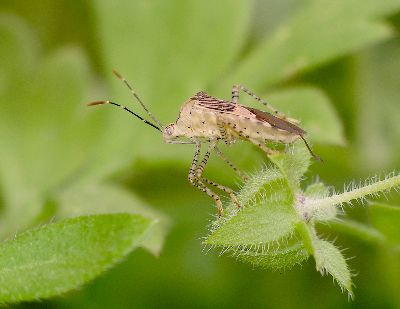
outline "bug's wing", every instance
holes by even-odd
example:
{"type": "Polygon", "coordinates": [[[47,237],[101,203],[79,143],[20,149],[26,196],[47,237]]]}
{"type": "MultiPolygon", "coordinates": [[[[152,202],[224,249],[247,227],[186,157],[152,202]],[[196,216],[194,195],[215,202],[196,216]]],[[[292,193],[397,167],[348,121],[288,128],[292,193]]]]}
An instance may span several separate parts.
{"type": "Polygon", "coordinates": [[[257,109],[244,106],[243,107],[249,111],[254,115],[255,115],[256,119],[263,122],[267,122],[272,126],[289,132],[298,135],[302,136],[306,133],[304,130],[292,123],[283,119],[273,116],[273,115],[266,112],[261,111],[257,109]]]}

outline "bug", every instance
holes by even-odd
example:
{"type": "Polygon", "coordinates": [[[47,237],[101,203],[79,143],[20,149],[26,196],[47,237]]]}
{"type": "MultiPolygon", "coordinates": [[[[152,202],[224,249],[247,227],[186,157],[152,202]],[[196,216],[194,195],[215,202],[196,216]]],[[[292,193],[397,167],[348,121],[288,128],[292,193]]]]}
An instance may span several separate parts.
{"type": "Polygon", "coordinates": [[[176,121],[165,126],[151,113],[125,78],[117,72],[112,72],[128,87],[131,93],[154,123],[144,118],[122,105],[108,100],[88,103],[89,106],[109,104],[122,108],[145,123],[161,132],[166,143],[175,144],[195,144],[195,152],[188,175],[188,179],[191,184],[211,197],[215,202],[218,215],[222,217],[223,207],[220,197],[209,186],[215,187],[229,195],[233,203],[240,209],[239,201],[231,188],[221,185],[204,177],[203,172],[210,156],[213,151],[224,161],[245,181],[246,177],[221,151],[218,147],[218,142],[222,141],[229,145],[234,143],[238,140],[248,141],[260,148],[265,154],[270,155],[279,152],[266,146],[266,142],[274,142],[286,144],[290,144],[299,139],[303,140],[311,155],[318,161],[323,161],[315,155],[304,137],[306,132],[298,126],[299,121],[287,117],[264,100],[253,93],[242,85],[234,85],[232,89],[232,100],[228,101],[216,98],[202,91],[197,93],[186,101],[182,106],[176,121]],[[239,91],[242,91],[264,105],[270,112],[263,111],[239,104],[239,91]],[[208,143],[208,147],[203,159],[199,160],[202,143],[208,143]]]}

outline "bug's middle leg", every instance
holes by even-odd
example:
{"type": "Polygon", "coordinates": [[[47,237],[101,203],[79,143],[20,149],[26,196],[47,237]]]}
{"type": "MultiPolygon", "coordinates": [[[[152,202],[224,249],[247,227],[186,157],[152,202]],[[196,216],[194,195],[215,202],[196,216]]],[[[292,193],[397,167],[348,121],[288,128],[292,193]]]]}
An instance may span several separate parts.
{"type": "Polygon", "coordinates": [[[211,142],[205,155],[203,159],[197,168],[196,173],[196,175],[197,179],[204,183],[204,182],[217,188],[223,191],[229,195],[233,203],[239,208],[240,208],[240,204],[234,192],[231,188],[224,186],[203,177],[202,176],[206,164],[211,154],[211,151],[216,148],[216,142],[211,142]]]}

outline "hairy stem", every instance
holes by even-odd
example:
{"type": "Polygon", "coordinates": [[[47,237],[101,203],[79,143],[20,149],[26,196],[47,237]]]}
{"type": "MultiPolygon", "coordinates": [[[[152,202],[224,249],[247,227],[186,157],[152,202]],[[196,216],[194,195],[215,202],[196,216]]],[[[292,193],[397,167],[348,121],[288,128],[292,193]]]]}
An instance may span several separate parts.
{"type": "Polygon", "coordinates": [[[373,183],[357,188],[351,190],[340,194],[334,194],[331,196],[325,198],[315,199],[311,199],[307,201],[307,205],[304,207],[309,210],[313,210],[319,208],[329,207],[333,205],[341,205],[345,203],[349,203],[353,200],[363,200],[366,196],[373,195],[379,195],[380,193],[384,193],[392,189],[400,186],[400,175],[395,175],[397,176],[388,177],[383,180],[377,181],[373,183]]]}

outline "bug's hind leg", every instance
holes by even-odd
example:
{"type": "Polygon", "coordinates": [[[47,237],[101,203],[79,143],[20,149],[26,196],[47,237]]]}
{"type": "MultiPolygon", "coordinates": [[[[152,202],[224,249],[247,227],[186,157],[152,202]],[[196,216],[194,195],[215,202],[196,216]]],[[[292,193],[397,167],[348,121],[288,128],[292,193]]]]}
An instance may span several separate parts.
{"type": "Polygon", "coordinates": [[[196,172],[196,176],[199,181],[204,184],[204,182],[217,188],[223,191],[229,195],[233,203],[239,208],[240,208],[240,204],[233,190],[227,187],[210,180],[203,177],[202,176],[205,166],[206,165],[211,154],[211,151],[216,148],[216,142],[211,142],[213,143],[210,143],[209,147],[203,159],[197,168],[196,172]]]}
{"type": "Polygon", "coordinates": [[[248,179],[248,177],[233,164],[224,154],[218,147],[215,147],[215,151],[223,161],[227,163],[237,174],[237,175],[243,179],[243,181],[247,181],[248,179]]]}
{"type": "Polygon", "coordinates": [[[239,94],[239,90],[243,91],[256,100],[265,106],[271,111],[273,115],[279,118],[285,119],[286,118],[285,114],[282,113],[275,108],[263,99],[250,90],[244,86],[239,84],[240,85],[234,85],[232,89],[232,101],[235,92],[235,97],[238,102],[239,94]]]}
{"type": "MultiPolygon", "coordinates": [[[[220,217],[223,213],[223,208],[222,203],[219,196],[217,195],[211,190],[207,187],[205,185],[197,176],[196,174],[196,170],[200,153],[200,142],[196,142],[195,147],[196,145],[194,157],[192,161],[191,167],[189,171],[188,178],[189,182],[194,186],[200,190],[204,192],[212,198],[213,198],[216,204],[218,214],[220,217]]],[[[204,164],[203,168],[204,170],[205,162],[204,164]]],[[[202,163],[205,160],[203,159],[202,163]]]]}
{"type": "Polygon", "coordinates": [[[299,124],[299,121],[295,119],[287,117],[285,114],[279,111],[263,99],[247,88],[245,86],[241,85],[234,85],[232,89],[232,102],[237,103],[238,103],[239,95],[239,90],[241,90],[265,106],[271,111],[273,115],[277,117],[295,124],[299,124]]]}
{"type": "Polygon", "coordinates": [[[266,146],[265,143],[259,141],[255,139],[249,138],[247,138],[248,141],[255,145],[263,151],[267,156],[282,153],[281,151],[275,150],[272,149],[266,146]]]}
{"type": "Polygon", "coordinates": [[[234,103],[238,103],[239,99],[239,92],[240,86],[238,85],[233,85],[231,95],[232,93],[232,102],[234,103]]]}
{"type": "Polygon", "coordinates": [[[277,154],[282,152],[275,150],[271,149],[265,145],[265,143],[258,140],[250,137],[251,136],[245,135],[241,132],[243,131],[238,131],[235,127],[234,125],[229,125],[232,131],[243,139],[248,141],[255,145],[262,150],[268,155],[272,155],[277,154]]]}
{"type": "Polygon", "coordinates": [[[221,185],[203,177],[200,179],[208,184],[213,186],[223,191],[229,195],[232,201],[237,207],[238,209],[242,207],[241,206],[233,190],[225,186],[221,185]]]}

